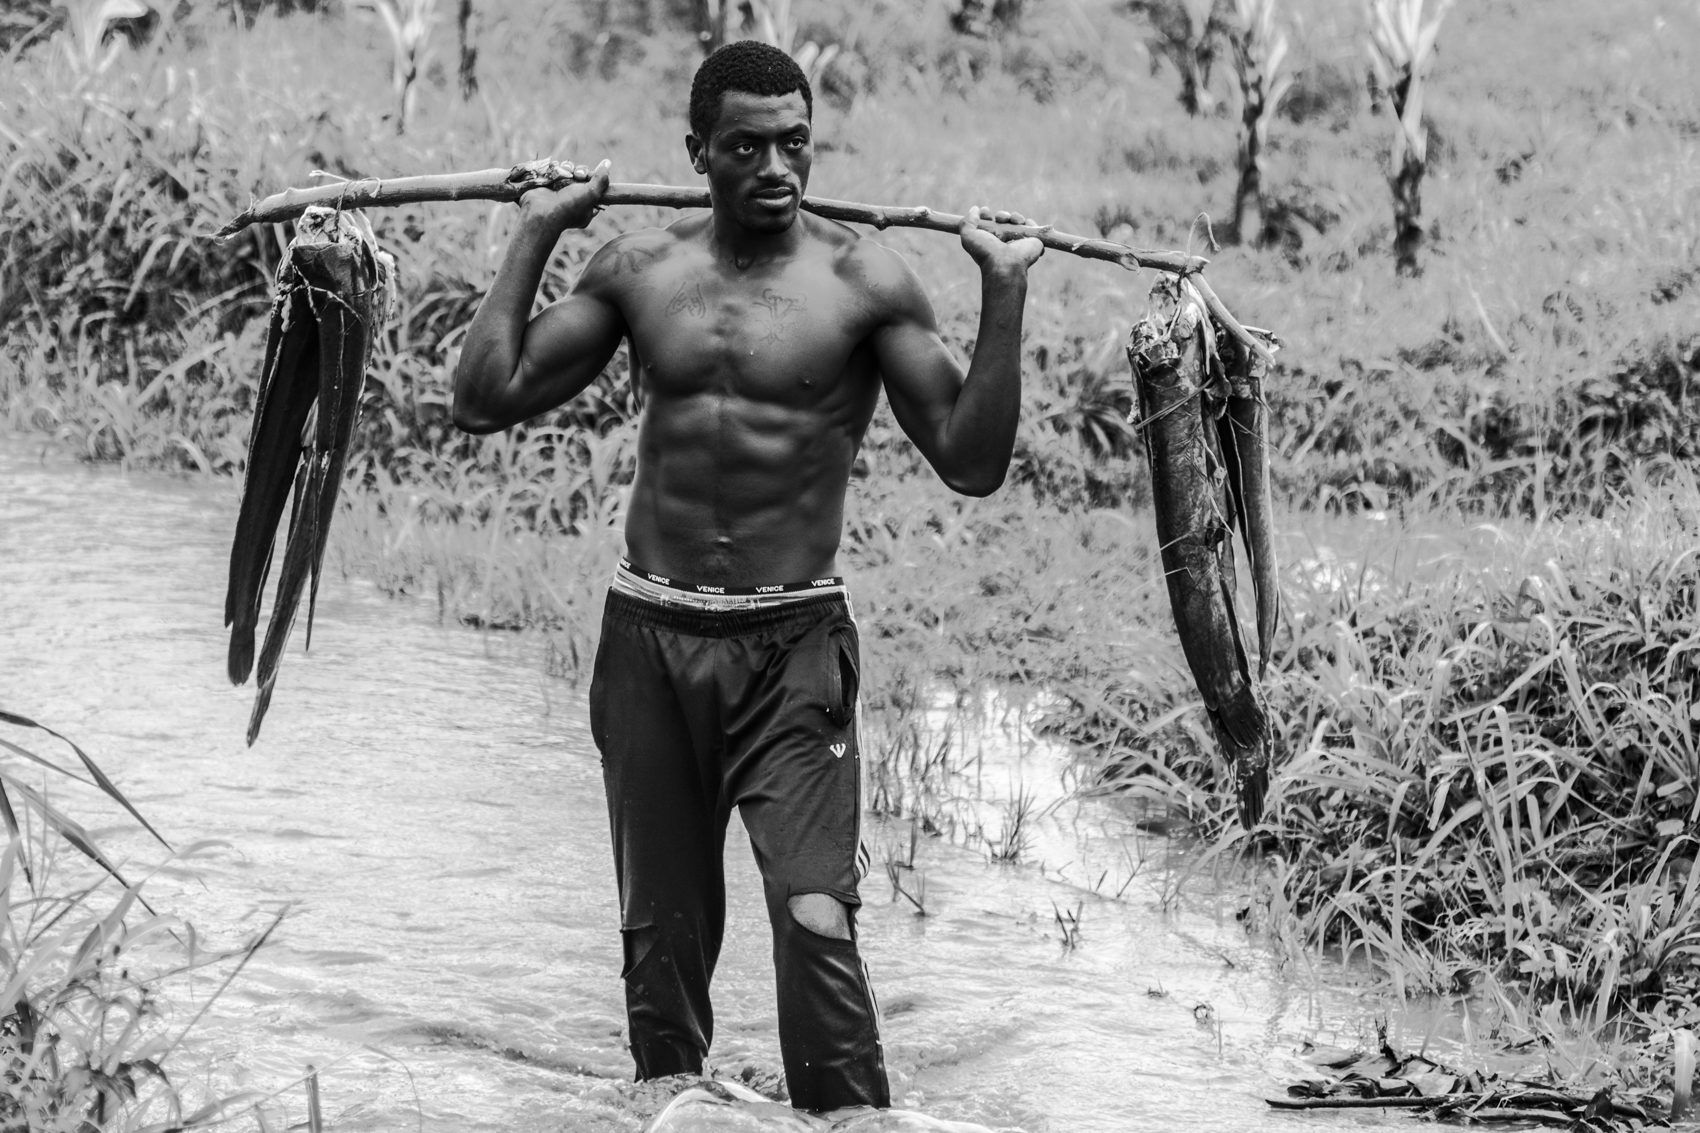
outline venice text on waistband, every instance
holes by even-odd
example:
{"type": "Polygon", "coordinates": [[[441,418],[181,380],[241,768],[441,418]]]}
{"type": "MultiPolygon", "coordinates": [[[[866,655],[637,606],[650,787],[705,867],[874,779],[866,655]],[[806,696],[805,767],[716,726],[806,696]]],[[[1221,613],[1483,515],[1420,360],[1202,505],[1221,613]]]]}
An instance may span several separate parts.
{"type": "Polygon", "coordinates": [[[699,608],[754,608],[812,597],[847,593],[843,577],[830,576],[793,582],[746,586],[738,586],[692,583],[634,566],[629,560],[622,558],[615,573],[613,586],[615,591],[657,602],[687,605],[699,608]]]}

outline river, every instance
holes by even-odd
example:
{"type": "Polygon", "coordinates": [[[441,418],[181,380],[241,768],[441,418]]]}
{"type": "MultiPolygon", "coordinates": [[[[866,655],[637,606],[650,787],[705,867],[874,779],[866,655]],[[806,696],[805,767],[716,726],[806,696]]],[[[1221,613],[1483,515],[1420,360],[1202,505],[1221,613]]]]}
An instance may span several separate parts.
{"type": "MultiPolygon", "coordinates": [[[[233,485],[86,467],[15,438],[0,441],[0,704],[75,737],[175,844],[215,838],[226,842],[152,878],[147,893],[219,945],[234,945],[289,909],[276,933],[195,1028],[185,1060],[211,1088],[275,1090],[317,1064],[330,1129],[636,1130],[662,1097],[627,1081],[617,915],[600,774],[579,691],[546,676],[527,638],[439,625],[434,603],[389,600],[360,580],[326,575],[308,654],[299,623],[263,733],[252,750],[242,744],[253,687],[231,688],[224,675],[223,578],[236,503],[233,485]]],[[[1371,1033],[1375,1001],[1336,976],[1286,972],[1210,899],[1171,900],[1184,868],[1159,837],[1140,843],[1148,864],[1116,900],[1060,860],[1070,830],[1101,847],[1117,816],[1108,802],[1069,803],[1058,788],[1031,865],[990,864],[984,852],[924,838],[916,865],[925,876],[927,917],[894,896],[878,863],[863,887],[862,941],[881,1001],[894,1101],[943,1116],[1040,1131],[1243,1130],[1393,1126],[1381,1116],[1298,1117],[1270,1110],[1261,1099],[1304,1070],[1295,1052],[1305,1039],[1350,1044],[1371,1033]],[[1078,911],[1079,943],[1065,949],[1057,911],[1078,911]]],[[[728,840],[729,932],[715,984],[718,1031],[710,1062],[723,1073],[779,1067],[766,918],[745,835],[735,821],[728,840]]],[[[90,793],[55,787],[55,795],[137,874],[161,855],[90,793]]],[[[984,776],[990,786],[1054,777],[1060,760],[992,723],[977,742],[1003,774],[984,776]]],[[[277,1127],[304,1117],[304,1092],[295,1088],[267,1105],[277,1127]]],[[[872,824],[875,844],[906,844],[907,829],[872,824]]],[[[8,738],[60,754],[50,740],[8,732],[8,738]]]]}

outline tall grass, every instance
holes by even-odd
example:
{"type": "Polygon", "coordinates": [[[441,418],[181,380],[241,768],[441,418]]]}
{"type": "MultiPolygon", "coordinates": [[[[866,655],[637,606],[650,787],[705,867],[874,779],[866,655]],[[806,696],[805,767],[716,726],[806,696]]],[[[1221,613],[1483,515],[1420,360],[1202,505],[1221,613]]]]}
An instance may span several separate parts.
{"type": "MultiPolygon", "coordinates": [[[[128,881],[85,829],[23,773],[47,771],[105,793],[157,839],[158,834],[84,751],[65,739],[88,778],[11,738],[26,729],[50,731],[21,716],[0,711],[0,747],[9,757],[0,775],[0,809],[8,836],[0,857],[0,1079],[0,1123],[10,1130],[55,1131],[197,1129],[214,1123],[254,1100],[237,1093],[194,1104],[179,1052],[200,1011],[187,1021],[174,1009],[201,1000],[203,1013],[220,994],[189,996],[191,974],[236,958],[232,977],[265,938],[232,955],[202,950],[193,929],[153,909],[142,894],[145,878],[128,881]]],[[[188,859],[211,844],[197,843],[172,853],[172,859],[188,859]]]]}
{"type": "Polygon", "coordinates": [[[1665,1043],[1700,1016],[1700,750],[1694,721],[1700,718],[1700,559],[1700,490],[1690,474],[1674,471],[1663,481],[1642,482],[1602,519],[1582,516],[1536,524],[1483,523],[1459,536],[1427,516],[1406,527],[1388,521],[1350,546],[1302,553],[1284,581],[1293,634],[1280,654],[1270,699],[1286,756],[1263,823],[1250,839],[1228,823],[1213,748],[1170,737],[1138,719],[1149,707],[1150,685],[1126,683],[1094,696],[1076,692],[1074,710],[1057,724],[1094,748],[1100,789],[1149,793],[1196,817],[1228,847],[1240,841],[1260,864],[1251,921],[1294,952],[1320,949],[1371,962],[1401,994],[1478,995],[1496,1001],[1506,1021],[1536,1034],[1633,1035],[1665,1043]]]}

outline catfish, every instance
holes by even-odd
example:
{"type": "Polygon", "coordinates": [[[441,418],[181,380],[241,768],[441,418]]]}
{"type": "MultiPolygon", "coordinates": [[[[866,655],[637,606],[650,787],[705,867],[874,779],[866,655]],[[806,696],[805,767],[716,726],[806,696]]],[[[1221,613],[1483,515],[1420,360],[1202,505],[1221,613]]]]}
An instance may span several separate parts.
{"type": "Polygon", "coordinates": [[[1235,472],[1241,490],[1229,487],[1229,460],[1239,463],[1250,450],[1224,440],[1216,416],[1225,411],[1223,360],[1216,349],[1214,328],[1199,294],[1181,278],[1164,275],[1153,288],[1151,311],[1133,327],[1127,349],[1137,396],[1137,411],[1152,479],[1152,496],[1162,565],[1178,636],[1216,738],[1234,775],[1239,818],[1248,831],[1260,820],[1267,794],[1272,754],[1271,728],[1259,685],[1252,678],[1235,606],[1233,530],[1248,527],[1239,506],[1247,480],[1243,468],[1235,472]]]}
{"type": "Polygon", "coordinates": [[[224,623],[232,630],[226,668],[233,684],[243,684],[255,668],[255,635],[285,499],[291,500],[285,545],[268,627],[258,657],[257,694],[246,735],[250,747],[257,737],[275,688],[282,653],[298,610],[303,589],[308,589],[307,641],[308,646],[323,557],[354,430],[358,420],[366,370],[375,339],[388,315],[393,295],[394,260],[380,250],[362,214],[315,207],[303,215],[276,275],[278,293],[271,309],[240,508],[231,551],[224,623]]]}

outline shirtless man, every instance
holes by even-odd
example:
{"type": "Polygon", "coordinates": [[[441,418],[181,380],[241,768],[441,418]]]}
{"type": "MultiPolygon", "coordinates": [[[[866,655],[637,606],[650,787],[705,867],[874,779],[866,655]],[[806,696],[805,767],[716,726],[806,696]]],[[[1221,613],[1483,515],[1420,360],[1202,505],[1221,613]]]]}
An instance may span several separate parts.
{"type": "Polygon", "coordinates": [[[701,1071],[713,1032],[708,991],[724,928],[723,839],[734,805],[752,838],[772,924],[783,1062],[793,1106],[810,1110],[890,1105],[873,996],[856,944],[857,883],[867,864],[860,843],[860,769],[856,730],[859,642],[836,559],[849,472],[883,384],[898,423],[948,486],[981,497],[1001,486],[1011,457],[1019,409],[1021,324],[1028,267],[1043,253],[1037,239],[999,240],[978,209],[963,224],[960,243],[982,270],[982,313],[974,357],[966,375],[944,344],[917,276],[898,255],[843,226],[798,212],[810,173],[812,96],[805,76],[783,51],[739,41],[709,56],[693,81],[687,152],[709,184],[713,211],[613,239],[591,258],[570,296],[527,319],[544,267],[563,231],[587,225],[608,182],[606,162],[563,189],[527,192],[505,261],[469,328],[455,379],[454,422],[472,433],[498,431],[558,406],[585,390],[626,339],[645,400],[622,561],[608,596],[589,702],[593,735],[602,754],[619,890],[630,1042],[638,1079],[701,1071]]]}

